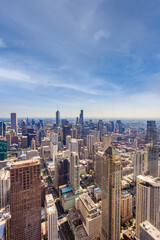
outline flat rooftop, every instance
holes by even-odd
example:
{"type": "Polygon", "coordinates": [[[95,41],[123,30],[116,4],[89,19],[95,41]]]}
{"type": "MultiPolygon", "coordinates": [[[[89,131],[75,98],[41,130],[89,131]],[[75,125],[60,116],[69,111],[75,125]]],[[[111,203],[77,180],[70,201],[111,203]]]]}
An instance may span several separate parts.
{"type": "Polygon", "coordinates": [[[156,187],[160,187],[160,178],[153,178],[155,177],[148,175],[149,176],[144,176],[140,175],[136,177],[138,178],[137,179],[138,181],[143,183],[144,184],[149,184],[156,187]]]}
{"type": "Polygon", "coordinates": [[[34,159],[27,160],[14,162],[12,166],[11,164],[11,169],[17,168],[30,166],[33,165],[39,165],[40,163],[38,159],[34,158],[34,159]]]}
{"type": "Polygon", "coordinates": [[[93,201],[88,194],[89,193],[84,193],[78,197],[80,198],[80,199],[83,203],[89,212],[90,211],[96,209],[95,203],[93,201]]]}
{"type": "Polygon", "coordinates": [[[147,221],[142,222],[140,225],[140,227],[146,231],[154,240],[159,240],[160,238],[160,231],[151,224],[151,223],[146,220],[147,221]]]}
{"type": "Polygon", "coordinates": [[[46,195],[45,199],[46,197],[46,201],[47,213],[50,214],[56,213],[57,211],[54,200],[52,194],[47,194],[49,195],[46,195]]]}

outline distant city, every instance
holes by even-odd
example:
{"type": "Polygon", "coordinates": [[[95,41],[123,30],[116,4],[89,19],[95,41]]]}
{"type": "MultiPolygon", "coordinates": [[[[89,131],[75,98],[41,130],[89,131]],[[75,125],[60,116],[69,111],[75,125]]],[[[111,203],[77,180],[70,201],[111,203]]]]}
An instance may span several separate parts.
{"type": "Polygon", "coordinates": [[[61,114],[58,109],[54,119],[18,118],[17,113],[10,113],[10,119],[1,119],[0,124],[0,240],[51,240],[86,239],[118,240],[122,239],[127,240],[137,239],[142,240],[160,240],[160,234],[160,125],[154,120],[123,120],[86,119],[84,110],[80,110],[79,116],[75,118],[61,118],[61,114]]]}

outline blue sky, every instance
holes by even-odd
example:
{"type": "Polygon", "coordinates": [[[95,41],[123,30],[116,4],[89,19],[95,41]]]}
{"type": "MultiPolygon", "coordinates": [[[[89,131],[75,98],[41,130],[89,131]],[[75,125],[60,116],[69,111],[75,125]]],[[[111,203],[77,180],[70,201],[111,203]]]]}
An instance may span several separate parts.
{"type": "Polygon", "coordinates": [[[160,5],[159,0],[150,1],[136,0],[132,1],[128,0],[61,0],[35,0],[31,1],[19,0],[0,0],[0,117],[8,117],[10,112],[17,112],[19,117],[55,117],[55,111],[59,108],[62,116],[70,117],[79,115],[80,109],[84,109],[86,117],[95,117],[120,118],[124,117],[139,118],[155,118],[160,117],[160,5]]]}

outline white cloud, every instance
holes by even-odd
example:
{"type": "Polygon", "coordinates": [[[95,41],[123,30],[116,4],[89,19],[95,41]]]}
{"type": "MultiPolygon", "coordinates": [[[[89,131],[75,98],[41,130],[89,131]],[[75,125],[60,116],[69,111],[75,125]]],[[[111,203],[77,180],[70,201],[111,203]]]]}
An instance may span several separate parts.
{"type": "Polygon", "coordinates": [[[4,80],[8,79],[17,81],[31,83],[36,83],[37,81],[32,80],[30,76],[23,73],[19,71],[12,70],[4,68],[0,68],[0,80],[6,79],[4,80]]]}
{"type": "Polygon", "coordinates": [[[0,46],[1,48],[5,48],[6,46],[6,44],[5,44],[3,39],[1,37],[0,40],[0,46]]]}
{"type": "Polygon", "coordinates": [[[102,38],[104,38],[108,39],[110,36],[110,32],[108,31],[101,30],[97,32],[94,34],[94,38],[97,42],[98,41],[102,38]]]}

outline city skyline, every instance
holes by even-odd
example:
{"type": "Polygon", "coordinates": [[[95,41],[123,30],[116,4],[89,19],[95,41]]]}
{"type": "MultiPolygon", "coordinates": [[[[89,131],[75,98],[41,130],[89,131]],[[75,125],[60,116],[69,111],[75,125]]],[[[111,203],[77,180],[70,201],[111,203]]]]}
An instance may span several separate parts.
{"type": "Polygon", "coordinates": [[[133,118],[160,118],[160,113],[159,81],[160,73],[160,49],[159,36],[160,8],[159,1],[150,2],[142,1],[136,1],[132,2],[124,1],[78,1],[80,2],[62,0],[57,2],[37,0],[32,3],[32,7],[24,1],[11,2],[7,0],[1,4],[0,15],[0,26],[1,30],[0,39],[0,103],[1,117],[7,117],[11,111],[16,112],[19,117],[52,117],[57,108],[67,117],[76,115],[79,109],[83,109],[88,114],[84,117],[133,118]]]}

